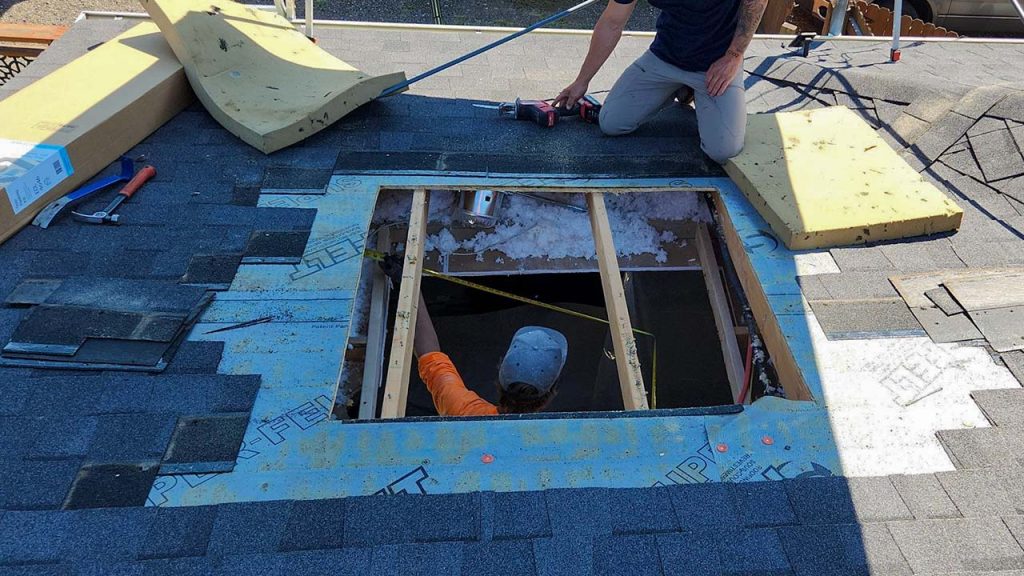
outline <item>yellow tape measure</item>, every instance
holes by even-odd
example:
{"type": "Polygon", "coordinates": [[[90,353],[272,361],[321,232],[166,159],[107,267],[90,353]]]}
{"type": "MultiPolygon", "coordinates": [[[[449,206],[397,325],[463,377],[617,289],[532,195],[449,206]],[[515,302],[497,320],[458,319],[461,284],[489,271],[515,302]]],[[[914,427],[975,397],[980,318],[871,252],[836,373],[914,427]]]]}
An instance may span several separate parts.
{"type": "MultiPolygon", "coordinates": [[[[605,319],[533,299],[497,289],[423,267],[423,274],[469,288],[534,306],[571,316],[610,325],[610,321],[605,319]]],[[[651,338],[652,346],[651,409],[656,408],[657,341],[654,333],[634,328],[632,332],[651,338]]],[[[365,249],[364,254],[367,258],[377,261],[384,261],[385,253],[370,249],[365,249]]]]}

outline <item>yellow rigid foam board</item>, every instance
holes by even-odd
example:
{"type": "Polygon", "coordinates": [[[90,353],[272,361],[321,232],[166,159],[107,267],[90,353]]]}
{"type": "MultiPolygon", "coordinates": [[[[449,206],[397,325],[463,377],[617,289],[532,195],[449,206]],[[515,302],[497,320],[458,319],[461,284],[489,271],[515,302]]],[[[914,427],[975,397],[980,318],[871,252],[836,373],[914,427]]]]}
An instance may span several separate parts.
{"type": "Polygon", "coordinates": [[[0,243],[9,238],[51,202],[74,190],[130,149],[187,106],[193,97],[182,67],[154,24],[143,22],[0,101],[0,243]]]}
{"type": "Polygon", "coordinates": [[[744,151],[726,164],[725,169],[787,247],[794,250],[838,246],[957,230],[963,211],[941,191],[928,182],[903,160],[858,116],[847,108],[838,106],[805,111],[749,115],[744,151]]]}
{"type": "Polygon", "coordinates": [[[250,8],[230,0],[141,0],[142,5],[157,24],[183,65],[194,90],[208,111],[227,129],[247,143],[266,153],[291,145],[325,128],[358,107],[376,98],[382,90],[405,79],[404,72],[371,77],[320,48],[276,13],[250,8]]]}

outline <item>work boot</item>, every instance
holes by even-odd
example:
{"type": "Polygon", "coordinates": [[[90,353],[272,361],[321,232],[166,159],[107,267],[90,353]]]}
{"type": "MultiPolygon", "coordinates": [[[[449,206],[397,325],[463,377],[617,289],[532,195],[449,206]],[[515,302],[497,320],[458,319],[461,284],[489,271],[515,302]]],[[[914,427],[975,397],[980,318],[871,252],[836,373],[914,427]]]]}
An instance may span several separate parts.
{"type": "Polygon", "coordinates": [[[685,108],[689,108],[694,102],[694,92],[692,88],[684,85],[675,92],[675,98],[679,105],[685,108]]]}

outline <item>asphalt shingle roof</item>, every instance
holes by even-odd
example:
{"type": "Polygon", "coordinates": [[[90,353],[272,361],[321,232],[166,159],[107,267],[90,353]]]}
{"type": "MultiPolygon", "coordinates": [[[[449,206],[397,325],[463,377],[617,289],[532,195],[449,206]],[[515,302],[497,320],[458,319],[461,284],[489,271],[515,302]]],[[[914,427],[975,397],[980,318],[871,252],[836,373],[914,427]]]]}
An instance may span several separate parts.
{"type": "MultiPolygon", "coordinates": [[[[502,494],[369,496],[337,500],[260,502],[174,509],[113,507],[124,494],[144,494],[179,417],[248,412],[260,378],[217,375],[222,343],[185,342],[165,373],[156,376],[107,372],[88,374],[0,367],[0,574],[261,574],[323,572],[350,574],[608,574],[940,574],[1024,569],[1024,498],[1013,454],[1019,446],[1019,397],[1004,391],[975,395],[996,428],[942,434],[957,470],[938,474],[863,479],[813,478],[747,485],[690,485],[630,490],[582,489],[502,494]],[[61,510],[77,477],[84,501],[104,508],[61,510]]],[[[0,247],[0,295],[6,296],[26,278],[85,279],[98,283],[130,278],[175,287],[184,274],[197,284],[228,284],[257,231],[308,233],[313,210],[255,207],[260,186],[318,186],[329,172],[378,168],[520,173],[717,176],[723,173],[699,153],[693,114],[673,106],[630,139],[597,138],[594,127],[567,123],[555,131],[500,119],[469,102],[552,96],[576,72],[566,63],[583,55],[586,37],[534,35],[416,86],[410,94],[374,103],[297,146],[266,158],[234,139],[195,104],[131,151],[158,166],[160,176],[122,209],[125,225],[103,229],[63,222],[45,231],[29,227],[0,247]]],[[[887,44],[821,43],[806,61],[786,55],[774,41],[755,41],[746,65],[752,113],[837,104],[855,107],[934,182],[951,192],[966,212],[961,233],[928,241],[833,250],[842,273],[830,278],[803,276],[800,283],[809,299],[848,300],[895,297],[885,278],[892,273],[932,267],[1024,264],[1021,132],[1024,104],[1018,71],[1024,46],[922,43],[907,45],[900,66],[883,65],[887,44]]],[[[489,39],[489,33],[322,29],[321,45],[371,72],[417,71],[489,39]]],[[[0,89],[0,98],[129,24],[92,21],[78,24],[21,77],[0,89]]],[[[591,88],[609,88],[615,73],[641,52],[649,39],[628,36],[591,88]]],[[[26,312],[20,307],[0,309],[0,339],[6,341],[26,312]]]]}
{"type": "MultiPolygon", "coordinates": [[[[66,569],[90,567],[111,572],[136,568],[199,566],[218,572],[251,569],[258,573],[276,573],[277,568],[352,562],[354,566],[338,567],[362,573],[414,573],[601,574],[607,573],[814,574],[895,573],[934,573],[1020,569],[1024,553],[1012,535],[1021,526],[1016,516],[955,517],[923,520],[876,519],[853,522],[848,518],[779,516],[756,527],[742,527],[724,519],[681,530],[674,519],[683,509],[675,505],[709,496],[701,485],[683,485],[650,490],[660,511],[652,516],[647,505],[637,502],[644,490],[584,490],[499,494],[374,496],[322,501],[252,503],[164,509],[141,508],[68,511],[7,511],[0,520],[2,563],[9,565],[56,563],[66,569]],[[617,514],[617,526],[605,524],[606,529],[587,532],[587,519],[557,505],[574,492],[617,514]],[[497,501],[507,497],[518,503],[549,504],[516,508],[516,521],[506,524],[509,510],[497,501]],[[435,521],[440,510],[459,522],[435,521]],[[508,532],[507,524],[530,527],[508,532]],[[659,504],[658,493],[667,495],[659,504]]],[[[808,492],[843,509],[869,504],[873,495],[848,491],[846,479],[779,481],[788,494],[808,492]]],[[[742,502],[778,508],[793,500],[764,492],[763,500],[728,489],[721,493],[729,507],[742,502]]],[[[917,488],[904,483],[902,493],[916,497],[917,488]]]]}

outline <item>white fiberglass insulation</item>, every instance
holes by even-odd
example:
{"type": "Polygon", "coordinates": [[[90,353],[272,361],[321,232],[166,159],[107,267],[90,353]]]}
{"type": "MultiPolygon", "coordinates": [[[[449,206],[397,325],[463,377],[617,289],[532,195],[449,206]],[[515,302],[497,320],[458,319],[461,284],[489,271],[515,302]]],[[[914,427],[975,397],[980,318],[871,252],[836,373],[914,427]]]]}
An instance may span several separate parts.
{"type": "MultiPolygon", "coordinates": [[[[428,252],[436,250],[443,256],[455,253],[476,254],[494,250],[513,260],[531,257],[592,259],[596,257],[590,221],[587,213],[516,194],[505,194],[498,221],[493,228],[483,228],[471,238],[459,241],[445,228],[427,238],[425,248],[428,252]]],[[[660,232],[648,222],[654,220],[684,220],[708,222],[710,217],[701,195],[695,192],[646,192],[620,194],[606,193],[605,198],[615,245],[620,257],[653,254],[662,263],[667,256],[662,247],[664,243],[680,241],[670,232],[660,232]]],[[[382,193],[375,217],[375,225],[406,221],[411,202],[407,191],[382,193]]],[[[430,209],[430,222],[447,225],[462,218],[458,194],[445,191],[431,192],[430,209]]],[[[547,194],[547,198],[585,208],[583,194],[547,194]]]]}
{"type": "MultiPolygon", "coordinates": [[[[504,196],[499,222],[492,228],[484,228],[472,238],[459,242],[446,227],[463,219],[458,193],[440,190],[430,192],[430,223],[446,226],[428,237],[424,248],[428,251],[437,250],[443,256],[455,253],[481,253],[488,250],[500,251],[510,260],[531,257],[559,258],[564,257],[596,259],[589,214],[519,195],[508,194],[504,196]]],[[[686,243],[670,232],[659,232],[650,224],[649,220],[661,220],[710,222],[710,216],[700,192],[645,192],[620,194],[606,193],[605,198],[614,239],[619,256],[654,254],[660,262],[666,257],[663,245],[669,242],[686,243]]],[[[411,210],[411,191],[381,191],[375,211],[368,245],[374,248],[377,229],[381,226],[406,224],[411,210]]],[[[373,261],[365,260],[351,322],[350,337],[365,336],[373,261]]],[[[583,194],[557,193],[544,196],[556,201],[582,207],[586,206],[583,194]]]]}

